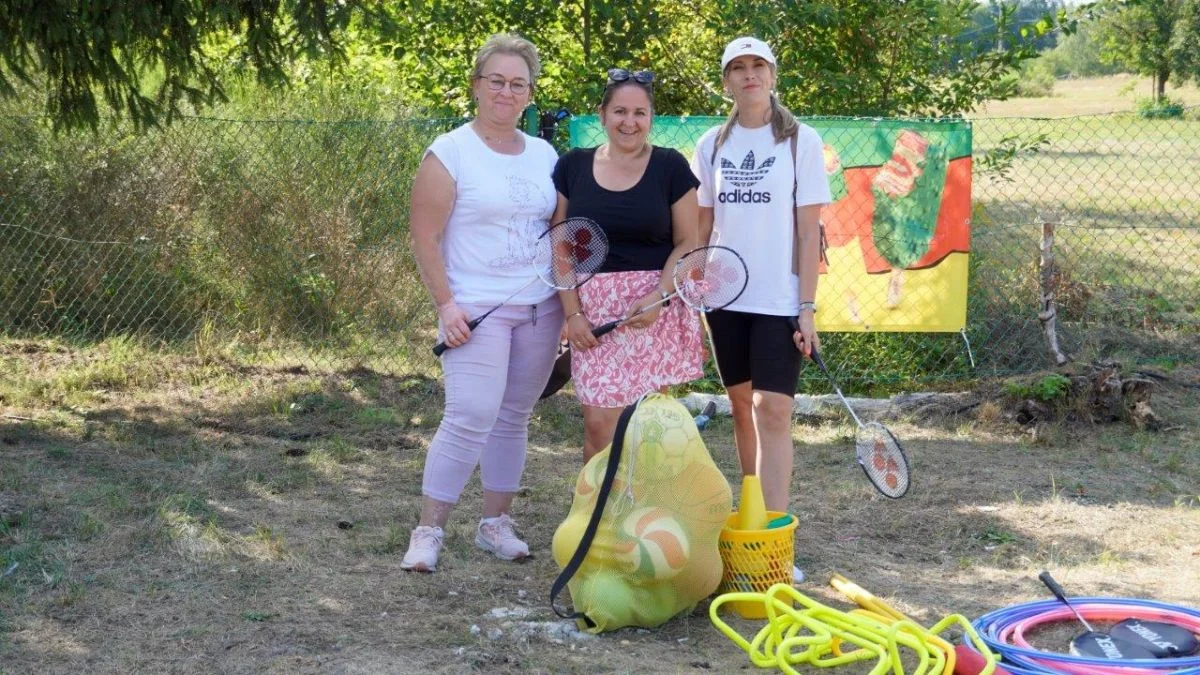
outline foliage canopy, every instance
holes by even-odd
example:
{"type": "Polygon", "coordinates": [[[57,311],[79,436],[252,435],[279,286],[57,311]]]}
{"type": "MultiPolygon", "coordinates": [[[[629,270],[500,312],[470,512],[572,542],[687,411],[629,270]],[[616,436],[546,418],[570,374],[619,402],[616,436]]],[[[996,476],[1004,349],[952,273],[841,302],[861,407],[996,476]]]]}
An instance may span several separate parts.
{"type": "Polygon", "coordinates": [[[104,108],[141,126],[156,124],[186,111],[199,111],[224,98],[230,82],[252,76],[259,83],[377,90],[431,114],[468,114],[467,79],[475,49],[492,33],[514,31],[537,43],[545,66],[534,98],[544,109],[564,106],[576,114],[594,109],[604,85],[603,73],[611,66],[650,68],[659,74],[655,101],[660,112],[675,114],[712,113],[726,107],[720,96],[718,58],[722,45],[739,34],[757,34],[772,43],[780,60],[780,93],[785,103],[804,114],[885,115],[957,115],[985,100],[1010,95],[1013,80],[1002,76],[1036,55],[1038,42],[1074,26],[1060,5],[1034,22],[1021,2],[995,5],[993,26],[980,29],[976,22],[980,4],[971,0],[767,0],[749,4],[733,0],[567,0],[561,3],[530,3],[513,0],[424,0],[379,2],[310,0],[83,2],[79,0],[13,0],[0,7],[0,97],[17,95],[19,84],[35,88],[44,97],[45,109],[60,127],[97,126],[104,108]]]}
{"type": "Polygon", "coordinates": [[[1164,96],[1167,82],[1173,78],[1180,83],[1193,79],[1200,82],[1200,0],[1104,0],[1088,5],[1088,10],[1098,13],[1104,55],[1110,62],[1124,66],[1140,74],[1153,76],[1156,100],[1164,96]]]}

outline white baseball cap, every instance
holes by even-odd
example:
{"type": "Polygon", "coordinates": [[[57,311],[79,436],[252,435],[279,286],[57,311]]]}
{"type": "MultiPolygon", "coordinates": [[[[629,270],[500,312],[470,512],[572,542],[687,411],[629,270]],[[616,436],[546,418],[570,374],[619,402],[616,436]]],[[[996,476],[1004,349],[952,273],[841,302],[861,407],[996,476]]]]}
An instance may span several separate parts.
{"type": "Polygon", "coordinates": [[[723,72],[727,65],[736,58],[745,55],[754,55],[762,58],[772,65],[776,65],[776,60],[770,46],[762,40],[749,36],[733,39],[726,47],[721,59],[721,68],[723,72]]]}

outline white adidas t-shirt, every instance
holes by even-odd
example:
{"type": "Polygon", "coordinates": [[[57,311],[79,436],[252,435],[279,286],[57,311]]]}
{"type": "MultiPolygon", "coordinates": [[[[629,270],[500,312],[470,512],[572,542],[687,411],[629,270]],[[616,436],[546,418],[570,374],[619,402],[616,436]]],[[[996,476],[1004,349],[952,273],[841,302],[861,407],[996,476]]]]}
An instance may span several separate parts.
{"type": "MultiPolygon", "coordinates": [[[[546,230],[556,202],[556,194],[551,175],[558,157],[553,147],[542,139],[524,135],[525,150],[519,155],[506,155],[492,151],[468,124],[436,138],[427,151],[438,158],[455,181],[456,199],[444,233],[442,248],[449,284],[457,303],[498,304],[537,276],[533,263],[535,241],[546,230]]],[[[555,295],[555,290],[538,281],[512,299],[509,304],[537,304],[555,295]]]]}
{"type": "Polygon", "coordinates": [[[792,273],[794,215],[792,197],[794,177],[799,176],[794,206],[830,203],[831,195],[824,167],[821,137],[810,127],[801,123],[798,128],[796,164],[792,169],[790,139],[776,144],[770,124],[753,130],[735,125],[717,153],[714,172],[713,149],[719,127],[705,133],[698,142],[691,166],[701,183],[698,192],[699,206],[714,208],[714,230],[710,242],[734,249],[744,258],[750,273],[746,291],[727,309],[768,315],[795,316],[799,310],[798,277],[792,273]]]}

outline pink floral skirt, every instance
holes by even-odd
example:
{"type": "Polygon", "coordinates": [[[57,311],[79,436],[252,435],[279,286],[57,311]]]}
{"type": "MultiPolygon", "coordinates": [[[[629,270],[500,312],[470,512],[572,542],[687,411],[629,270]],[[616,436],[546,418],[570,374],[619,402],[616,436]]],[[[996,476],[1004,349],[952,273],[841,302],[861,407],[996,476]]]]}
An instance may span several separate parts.
{"type": "MultiPolygon", "coordinates": [[[[698,313],[676,297],[661,310],[655,322],[647,328],[621,327],[600,338],[598,347],[585,351],[572,351],[571,361],[575,392],[580,402],[588,406],[615,408],[629,405],[645,394],[665,386],[693,381],[703,376],[704,347],[698,313]]],[[[595,326],[620,318],[632,303],[650,292],[658,285],[661,273],[657,271],[630,271],[598,274],[578,289],[582,307],[588,320],[595,326]]]]}

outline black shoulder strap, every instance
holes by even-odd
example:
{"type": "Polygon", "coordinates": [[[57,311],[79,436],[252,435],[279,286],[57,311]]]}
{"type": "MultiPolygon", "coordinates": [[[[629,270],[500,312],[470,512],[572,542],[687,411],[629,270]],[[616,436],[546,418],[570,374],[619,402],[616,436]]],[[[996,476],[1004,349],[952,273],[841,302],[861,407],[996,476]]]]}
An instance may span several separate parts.
{"type": "Polygon", "coordinates": [[[553,610],[559,617],[567,619],[582,619],[589,628],[595,627],[595,623],[583,613],[576,611],[566,613],[555,605],[555,600],[581,566],[589,550],[601,520],[623,452],[625,433],[637,406],[637,402],[626,407],[619,417],[610,449],[604,477],[598,493],[596,504],[588,524],[574,554],[553,583],[550,593],[550,602],[553,610]]]}
{"type": "MultiPolygon", "coordinates": [[[[798,159],[797,145],[799,132],[797,131],[789,137],[793,171],[794,171],[793,191],[791,205],[793,216],[793,243],[792,270],[793,274],[799,274],[799,246],[798,242],[799,234],[799,226],[795,216],[795,206],[798,189],[799,176],[796,167],[798,159]]],[[[827,263],[826,250],[828,245],[823,221],[819,221],[818,225],[819,233],[819,261],[827,263]]]]}

